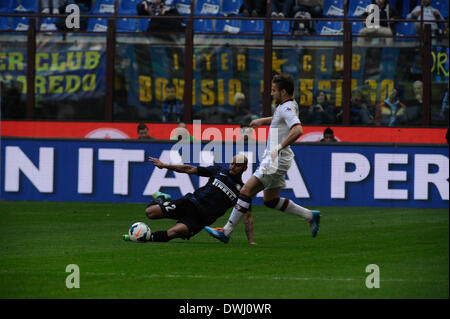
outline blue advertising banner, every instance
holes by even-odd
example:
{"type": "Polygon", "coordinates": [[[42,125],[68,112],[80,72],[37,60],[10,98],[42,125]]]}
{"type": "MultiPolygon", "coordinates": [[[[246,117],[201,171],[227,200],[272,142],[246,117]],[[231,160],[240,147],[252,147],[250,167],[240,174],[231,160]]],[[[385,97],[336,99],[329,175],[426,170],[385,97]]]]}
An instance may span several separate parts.
{"type": "MultiPolygon", "coordinates": [[[[1,200],[8,200],[112,202],[147,203],[155,191],[167,192],[176,198],[191,192],[207,182],[207,178],[178,173],[156,168],[147,160],[149,156],[160,158],[163,162],[182,163],[205,166],[217,162],[227,166],[236,150],[230,144],[196,143],[192,145],[169,142],[156,142],[125,141],[9,139],[4,138],[1,145],[1,200]]],[[[304,143],[291,146],[296,156],[286,177],[287,187],[281,192],[281,196],[290,198],[305,206],[359,206],[449,208],[449,151],[448,147],[432,146],[371,145],[304,143]]],[[[261,148],[240,149],[238,144],[237,150],[245,150],[251,164],[243,176],[245,182],[257,167],[261,148]]],[[[256,205],[263,205],[261,193],[252,202],[256,205]]]]}

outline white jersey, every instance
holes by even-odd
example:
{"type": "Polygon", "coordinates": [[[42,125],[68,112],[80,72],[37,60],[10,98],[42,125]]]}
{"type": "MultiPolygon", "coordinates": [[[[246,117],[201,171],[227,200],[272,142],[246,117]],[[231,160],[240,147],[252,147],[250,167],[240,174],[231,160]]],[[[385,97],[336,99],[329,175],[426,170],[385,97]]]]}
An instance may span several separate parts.
{"type": "MultiPolygon", "coordinates": [[[[282,103],[277,107],[272,117],[271,126],[270,124],[267,146],[265,151],[266,155],[267,155],[287,138],[293,126],[301,124],[299,118],[299,110],[297,102],[293,99],[282,103]]],[[[279,158],[280,164],[286,163],[291,161],[294,155],[289,145],[280,151],[279,158]]]]}

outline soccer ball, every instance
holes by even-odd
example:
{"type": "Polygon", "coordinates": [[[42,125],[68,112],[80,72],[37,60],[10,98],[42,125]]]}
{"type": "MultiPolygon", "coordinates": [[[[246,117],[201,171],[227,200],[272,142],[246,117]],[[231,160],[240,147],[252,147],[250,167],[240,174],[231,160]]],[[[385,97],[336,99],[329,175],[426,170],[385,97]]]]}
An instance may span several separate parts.
{"type": "Polygon", "coordinates": [[[151,231],[150,227],[146,224],[142,222],[135,222],[130,228],[128,233],[131,241],[138,242],[145,242],[149,240],[150,240],[151,231]]]}

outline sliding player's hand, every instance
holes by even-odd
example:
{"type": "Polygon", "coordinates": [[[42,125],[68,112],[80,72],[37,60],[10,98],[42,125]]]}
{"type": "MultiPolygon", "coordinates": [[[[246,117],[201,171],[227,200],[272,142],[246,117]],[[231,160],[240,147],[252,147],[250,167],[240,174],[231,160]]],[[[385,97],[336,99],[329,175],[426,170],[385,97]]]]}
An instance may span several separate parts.
{"type": "Polygon", "coordinates": [[[159,159],[151,157],[150,157],[147,159],[151,162],[157,167],[161,169],[162,168],[164,168],[164,163],[159,160],[159,159]]]}

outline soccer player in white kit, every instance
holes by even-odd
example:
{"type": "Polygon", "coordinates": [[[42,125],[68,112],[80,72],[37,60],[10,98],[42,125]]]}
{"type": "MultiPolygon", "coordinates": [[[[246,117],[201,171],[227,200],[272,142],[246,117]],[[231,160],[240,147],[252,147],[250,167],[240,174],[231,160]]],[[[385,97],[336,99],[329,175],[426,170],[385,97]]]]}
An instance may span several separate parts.
{"type": "Polygon", "coordinates": [[[312,236],[316,237],[319,230],[320,220],[320,212],[307,209],[286,198],[280,198],[279,193],[285,186],[285,176],[291,165],[294,155],[290,147],[300,136],[303,131],[298,115],[298,106],[293,97],[294,91],[294,81],[291,75],[281,74],[273,77],[271,91],[271,95],[278,106],[272,117],[261,118],[252,121],[249,126],[254,127],[266,124],[270,124],[267,146],[260,164],[258,168],[241,189],[238,200],[224,228],[217,228],[205,227],[206,231],[215,238],[225,243],[231,238],[231,234],[250,207],[252,199],[258,192],[264,190],[264,205],[284,212],[302,217],[309,223],[312,231],[312,236]]]}

